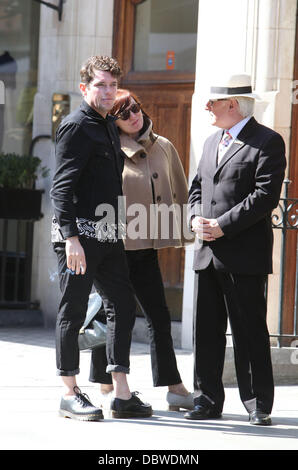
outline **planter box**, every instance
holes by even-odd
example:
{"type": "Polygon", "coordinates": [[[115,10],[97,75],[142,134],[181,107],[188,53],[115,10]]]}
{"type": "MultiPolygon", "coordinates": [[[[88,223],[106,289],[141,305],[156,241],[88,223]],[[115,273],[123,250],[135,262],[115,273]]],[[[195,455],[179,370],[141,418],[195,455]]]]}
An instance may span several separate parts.
{"type": "Polygon", "coordinates": [[[41,206],[41,202],[43,190],[29,189],[16,189],[0,188],[0,219],[36,220],[42,219],[41,206]]]}

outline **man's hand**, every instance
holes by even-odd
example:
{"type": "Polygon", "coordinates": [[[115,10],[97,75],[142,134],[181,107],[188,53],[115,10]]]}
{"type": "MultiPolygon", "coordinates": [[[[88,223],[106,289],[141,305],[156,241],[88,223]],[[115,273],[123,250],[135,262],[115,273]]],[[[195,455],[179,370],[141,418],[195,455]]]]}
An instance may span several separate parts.
{"type": "Polygon", "coordinates": [[[216,219],[209,219],[197,216],[192,219],[192,229],[197,235],[201,239],[207,241],[213,241],[223,236],[224,234],[218,223],[216,219]]]}
{"type": "Polygon", "coordinates": [[[73,271],[77,274],[85,274],[86,270],[86,262],[84,250],[77,236],[71,237],[66,240],[66,247],[65,247],[67,259],[67,267],[73,271]]]}

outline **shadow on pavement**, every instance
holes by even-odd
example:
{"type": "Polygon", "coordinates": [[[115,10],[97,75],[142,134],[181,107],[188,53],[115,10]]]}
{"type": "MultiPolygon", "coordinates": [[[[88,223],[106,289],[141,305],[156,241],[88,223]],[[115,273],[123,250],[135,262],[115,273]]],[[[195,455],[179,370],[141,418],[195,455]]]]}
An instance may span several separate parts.
{"type": "MultiPolygon", "coordinates": [[[[126,419],[116,420],[120,423],[131,424],[142,424],[145,426],[179,427],[179,428],[196,429],[208,431],[217,431],[225,434],[229,434],[276,438],[294,439],[298,439],[298,420],[294,418],[278,417],[272,418],[273,426],[254,426],[249,424],[247,416],[236,414],[223,414],[222,419],[203,421],[191,421],[183,418],[183,413],[176,413],[160,410],[156,410],[151,418],[141,419],[126,419]],[[286,428],[282,428],[279,426],[286,426],[286,428]]],[[[107,417],[104,421],[116,421],[111,418],[107,417]]]]}

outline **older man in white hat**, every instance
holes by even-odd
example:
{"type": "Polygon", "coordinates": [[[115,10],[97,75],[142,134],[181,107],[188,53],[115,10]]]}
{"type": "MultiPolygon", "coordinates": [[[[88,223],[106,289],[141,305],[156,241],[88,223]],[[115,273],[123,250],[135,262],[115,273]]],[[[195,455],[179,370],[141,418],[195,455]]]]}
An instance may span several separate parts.
{"type": "Polygon", "coordinates": [[[266,323],[266,301],[264,295],[267,275],[272,272],[272,249],[273,237],[271,225],[271,213],[278,203],[286,164],[284,143],[282,137],[274,131],[258,123],[252,115],[256,96],[252,91],[250,76],[245,73],[232,76],[211,88],[206,108],[209,112],[211,123],[220,129],[206,140],[196,175],[192,183],[189,195],[190,223],[200,240],[199,248],[195,251],[193,268],[198,273],[197,305],[195,316],[194,348],[195,368],[194,374],[195,408],[184,416],[188,419],[212,419],[221,417],[224,401],[224,389],[222,381],[226,340],[227,319],[229,319],[232,332],[237,378],[241,399],[248,413],[250,424],[265,425],[271,424],[270,414],[273,406],[274,389],[268,329],[266,323]]]}

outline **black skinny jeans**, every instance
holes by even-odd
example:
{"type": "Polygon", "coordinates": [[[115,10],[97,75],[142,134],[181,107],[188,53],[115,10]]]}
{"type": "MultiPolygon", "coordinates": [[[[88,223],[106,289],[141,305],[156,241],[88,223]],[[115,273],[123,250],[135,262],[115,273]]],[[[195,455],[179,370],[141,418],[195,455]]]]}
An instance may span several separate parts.
{"type": "Polygon", "coordinates": [[[71,274],[66,262],[65,243],[54,243],[54,249],[58,257],[58,266],[60,287],[62,294],[56,326],[56,353],[57,375],[66,376],[72,376],[79,373],[79,358],[78,335],[85,318],[89,296],[93,283],[103,300],[107,318],[107,343],[106,347],[107,363],[106,372],[120,372],[129,373],[129,359],[131,340],[131,334],[135,320],[136,304],[133,291],[130,283],[127,262],[122,241],[117,241],[116,243],[100,242],[96,239],[90,239],[80,236],[80,240],[85,252],[87,267],[85,275],[71,274]]]}
{"type": "MultiPolygon", "coordinates": [[[[152,373],[154,386],[163,386],[181,383],[181,378],[177,366],[171,333],[171,320],[165,297],[164,288],[159,266],[157,251],[153,249],[143,249],[145,250],[126,251],[130,278],[133,287],[137,298],[143,309],[149,332],[152,373]]],[[[105,348],[98,348],[92,351],[90,374],[89,381],[106,384],[111,384],[111,379],[110,375],[105,373],[107,360],[105,352],[105,348]]]]}

